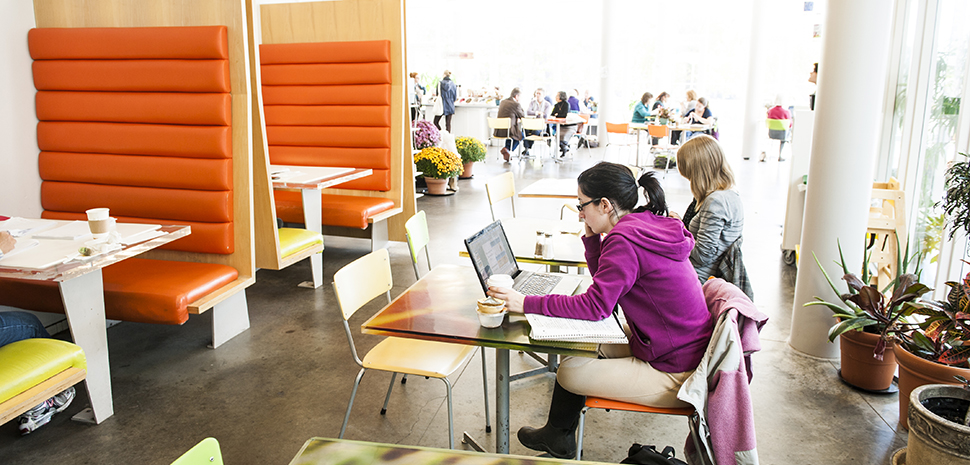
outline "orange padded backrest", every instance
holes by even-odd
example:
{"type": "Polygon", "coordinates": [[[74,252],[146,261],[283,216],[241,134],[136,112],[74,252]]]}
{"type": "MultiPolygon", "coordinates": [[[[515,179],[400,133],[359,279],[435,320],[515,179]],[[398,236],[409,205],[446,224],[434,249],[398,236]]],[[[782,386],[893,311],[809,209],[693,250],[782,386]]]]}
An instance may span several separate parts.
{"type": "Polygon", "coordinates": [[[195,252],[228,254],[233,252],[233,199],[231,106],[227,28],[223,26],[194,27],[106,28],[54,28],[32,29],[28,36],[36,94],[40,175],[42,179],[41,196],[45,219],[83,219],[86,208],[109,207],[113,216],[124,222],[191,225],[192,234],[163,248],[195,252]]]}
{"type": "Polygon", "coordinates": [[[270,160],[272,164],[372,168],[374,175],[343,184],[338,188],[384,191],[390,190],[390,120],[391,70],[389,41],[363,41],[357,42],[300,43],[294,44],[260,44],[263,101],[270,160]]]}

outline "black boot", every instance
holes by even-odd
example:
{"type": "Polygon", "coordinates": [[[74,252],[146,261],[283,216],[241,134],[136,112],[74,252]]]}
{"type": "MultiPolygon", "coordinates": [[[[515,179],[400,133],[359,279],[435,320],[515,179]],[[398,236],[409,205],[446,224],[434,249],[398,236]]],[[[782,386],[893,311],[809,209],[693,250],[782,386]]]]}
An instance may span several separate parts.
{"type": "Polygon", "coordinates": [[[557,381],[555,385],[548,421],[542,428],[522,427],[517,434],[520,443],[530,449],[547,452],[554,457],[566,459],[574,458],[576,454],[576,439],[575,435],[580,413],[585,404],[585,396],[576,395],[564,389],[557,381]]]}

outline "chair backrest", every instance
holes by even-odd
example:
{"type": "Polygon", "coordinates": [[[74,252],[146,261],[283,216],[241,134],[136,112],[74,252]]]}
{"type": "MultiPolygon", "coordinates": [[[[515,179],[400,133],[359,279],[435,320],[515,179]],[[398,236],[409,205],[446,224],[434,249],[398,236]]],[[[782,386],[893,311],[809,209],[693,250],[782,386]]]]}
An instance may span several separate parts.
{"type": "Polygon", "coordinates": [[[543,118],[522,118],[521,121],[523,130],[536,130],[540,131],[545,129],[546,124],[543,118]]]}
{"type": "Polygon", "coordinates": [[[223,461],[219,444],[215,438],[210,437],[203,440],[185,453],[172,463],[172,465],[222,465],[223,461]]]}
{"type": "Polygon", "coordinates": [[[498,129],[510,129],[511,125],[511,118],[497,118],[487,117],[489,128],[493,130],[498,129]]]}
{"type": "Polygon", "coordinates": [[[606,122],[606,129],[608,133],[627,134],[629,130],[629,124],[627,123],[618,124],[614,123],[606,122]]]}
{"type": "Polygon", "coordinates": [[[514,202],[515,189],[514,184],[514,178],[512,172],[507,172],[499,176],[489,179],[486,183],[486,190],[489,202],[489,206],[493,221],[496,220],[493,207],[494,204],[507,198],[512,202],[512,216],[515,217],[514,202]]]}
{"type": "Polygon", "coordinates": [[[648,125],[647,129],[650,136],[657,138],[661,138],[665,137],[669,135],[669,127],[665,125],[648,125]]]}
{"type": "Polygon", "coordinates": [[[387,294],[388,300],[391,300],[389,292],[393,284],[388,252],[384,249],[379,249],[364,256],[343,267],[334,274],[334,287],[339,306],[345,321],[354,315],[357,310],[381,294],[387,294]]]}
{"type": "Polygon", "coordinates": [[[790,120],[784,119],[767,119],[766,122],[768,129],[773,130],[781,130],[783,131],[788,129],[789,127],[790,120]]]}
{"type": "Polygon", "coordinates": [[[589,122],[590,118],[590,114],[583,113],[579,113],[579,115],[584,121],[585,122],[589,122]]]}
{"type": "Polygon", "coordinates": [[[420,275],[418,267],[418,254],[424,248],[429,270],[432,266],[430,260],[430,256],[427,247],[430,241],[430,237],[426,218],[426,214],[423,210],[418,212],[405,223],[406,238],[408,243],[416,279],[420,279],[420,275]]]}

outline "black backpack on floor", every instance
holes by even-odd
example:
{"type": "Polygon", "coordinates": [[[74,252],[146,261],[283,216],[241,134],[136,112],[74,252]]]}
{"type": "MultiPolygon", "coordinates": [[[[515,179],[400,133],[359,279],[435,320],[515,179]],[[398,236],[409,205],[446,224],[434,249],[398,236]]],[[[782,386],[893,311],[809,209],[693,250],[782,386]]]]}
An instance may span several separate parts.
{"type": "Polygon", "coordinates": [[[674,448],[671,446],[667,446],[659,453],[653,445],[642,445],[634,443],[631,447],[627,458],[619,463],[626,464],[655,465],[687,465],[687,463],[681,460],[675,458],[674,448]]]}

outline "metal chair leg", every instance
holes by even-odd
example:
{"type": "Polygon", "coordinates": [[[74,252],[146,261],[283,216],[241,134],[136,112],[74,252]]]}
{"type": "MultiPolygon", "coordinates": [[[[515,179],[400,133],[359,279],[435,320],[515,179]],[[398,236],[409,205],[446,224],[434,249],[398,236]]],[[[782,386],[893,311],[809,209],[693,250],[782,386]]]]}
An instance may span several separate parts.
{"type": "Polygon", "coordinates": [[[366,369],[362,367],[355,380],[352,392],[351,398],[350,398],[345,416],[338,438],[342,439],[343,438],[348,424],[349,418],[359,384],[366,369]]]}
{"type": "Polygon", "coordinates": [[[392,373],[392,378],[389,384],[384,403],[382,408],[380,412],[381,415],[386,415],[387,407],[392,390],[398,373],[392,373]]]}
{"type": "Polygon", "coordinates": [[[581,460],[582,454],[583,439],[584,429],[585,417],[588,407],[584,406],[581,410],[579,421],[578,430],[576,460],[581,460]]]}
{"type": "Polygon", "coordinates": [[[452,387],[450,382],[446,377],[440,379],[446,384],[447,396],[448,418],[448,429],[449,439],[449,449],[454,449],[454,432],[453,423],[452,400],[452,387]]]}
{"type": "Polygon", "coordinates": [[[491,433],[490,414],[488,396],[488,384],[487,367],[485,353],[485,347],[480,347],[481,353],[483,380],[484,397],[484,401],[486,421],[486,433],[491,433]]]}

